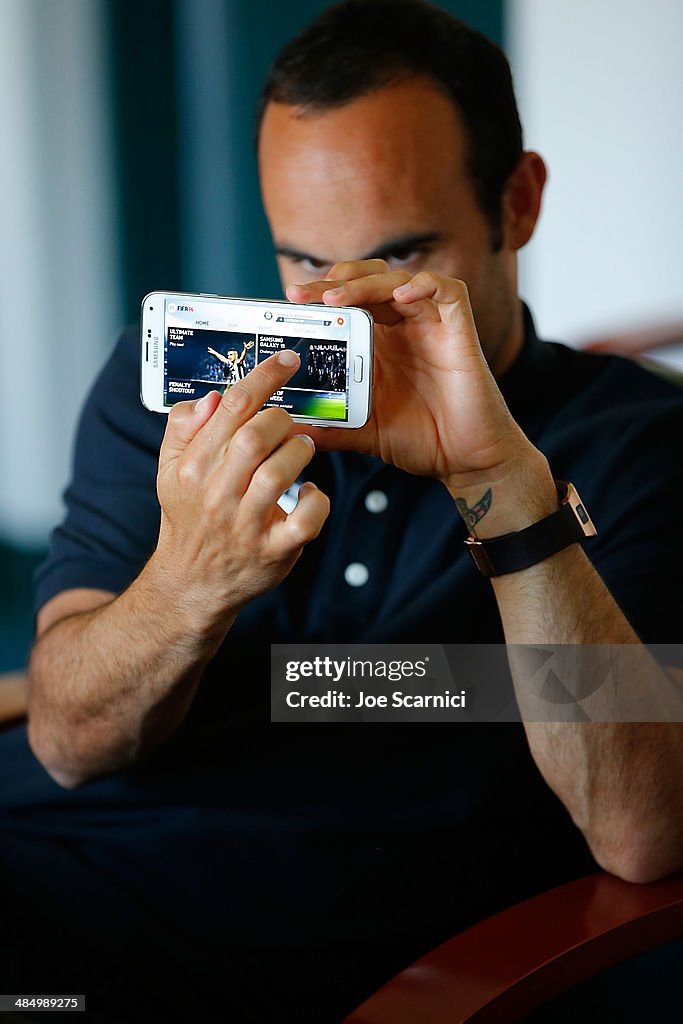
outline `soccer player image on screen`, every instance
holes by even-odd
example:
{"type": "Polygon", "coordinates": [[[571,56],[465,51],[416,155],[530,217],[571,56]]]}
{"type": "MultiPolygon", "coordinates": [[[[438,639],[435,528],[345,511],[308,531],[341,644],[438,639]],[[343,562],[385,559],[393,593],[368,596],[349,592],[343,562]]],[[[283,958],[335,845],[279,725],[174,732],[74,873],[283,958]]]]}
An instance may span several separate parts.
{"type": "Polygon", "coordinates": [[[210,354],[221,361],[223,365],[224,378],[228,388],[245,376],[246,370],[244,365],[247,353],[254,345],[254,341],[244,342],[242,353],[238,356],[237,350],[231,349],[224,355],[210,347],[207,349],[210,354]]]}

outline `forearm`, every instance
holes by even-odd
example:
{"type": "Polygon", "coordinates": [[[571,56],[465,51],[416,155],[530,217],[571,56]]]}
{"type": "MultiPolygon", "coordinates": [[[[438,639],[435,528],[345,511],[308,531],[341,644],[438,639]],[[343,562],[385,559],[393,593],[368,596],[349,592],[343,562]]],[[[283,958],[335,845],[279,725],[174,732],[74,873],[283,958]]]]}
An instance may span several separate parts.
{"type": "Polygon", "coordinates": [[[296,508],[286,515],[277,503],[311,459],[315,448],[309,439],[291,435],[293,420],[283,409],[268,409],[256,416],[266,400],[291,377],[299,363],[297,354],[287,350],[271,356],[223,396],[212,390],[199,401],[177,403],[170,413],[160,452],[157,488],[161,514],[158,548],[137,579],[122,595],[104,606],[57,620],[40,638],[33,651],[29,671],[29,739],[36,755],[56,780],[67,786],[135,762],[171,735],[188,712],[203,670],[221,645],[240,608],[284,580],[308,542],[317,537],[329,512],[329,501],[311,482],[301,487],[296,508]]]}
{"type": "Polygon", "coordinates": [[[222,641],[232,620],[227,616],[219,628],[214,621],[209,629],[182,606],[182,590],[153,557],[129,588],[109,604],[60,620],[37,641],[30,658],[28,691],[29,739],[34,753],[55,780],[66,786],[75,786],[100,773],[116,770],[138,761],[174,733],[186,715],[204,669],[222,641]]]}
{"type": "MultiPolygon", "coordinates": [[[[647,652],[580,545],[575,544],[527,569],[494,578],[492,583],[504,630],[516,692],[532,754],[540,770],[584,833],[596,858],[605,868],[632,880],[644,881],[670,873],[683,865],[683,732],[680,697],[670,676],[647,652]],[[580,704],[550,706],[540,698],[534,666],[525,661],[523,645],[554,646],[553,668],[560,680],[572,680],[572,693],[587,694],[580,704]],[[613,659],[611,685],[596,686],[596,679],[607,679],[600,659],[613,659]],[[543,720],[568,715],[569,721],[543,720]],[[583,713],[594,721],[577,720],[583,713]]],[[[520,465],[520,470],[489,482],[492,504],[475,531],[481,539],[519,530],[553,511],[558,503],[548,465],[534,456],[520,465]]],[[[469,508],[477,502],[483,480],[459,489],[469,508]]]]}
{"type": "Polygon", "coordinates": [[[560,798],[583,833],[597,862],[606,870],[629,881],[643,883],[671,875],[683,867],[683,825],[680,776],[683,769],[683,757],[680,725],[655,724],[559,723],[526,723],[526,729],[532,754],[547,782],[560,798]]]}
{"type": "Polygon", "coordinates": [[[668,673],[658,665],[637,637],[582,549],[577,544],[523,572],[499,578],[493,584],[504,625],[513,678],[532,754],[541,771],[585,835],[598,862],[608,870],[632,881],[647,881],[670,874],[683,866],[683,732],[680,695],[668,673]],[[556,650],[551,663],[558,680],[567,682],[572,693],[587,695],[577,704],[539,707],[539,691],[521,645],[539,645],[556,650]],[[541,720],[567,714],[571,721],[541,720]],[[594,721],[577,721],[577,715],[585,714],[594,721]]]}

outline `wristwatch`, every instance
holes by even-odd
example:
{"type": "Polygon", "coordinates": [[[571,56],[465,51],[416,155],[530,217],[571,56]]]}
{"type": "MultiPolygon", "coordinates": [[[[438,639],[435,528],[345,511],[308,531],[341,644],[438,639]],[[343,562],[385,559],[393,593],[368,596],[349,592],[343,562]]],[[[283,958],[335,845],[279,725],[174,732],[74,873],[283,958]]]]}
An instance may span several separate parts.
{"type": "Polygon", "coordinates": [[[525,569],[549,557],[570,545],[595,535],[597,531],[574,486],[566,481],[555,481],[561,508],[546,517],[519,531],[484,540],[471,536],[466,539],[465,544],[478,570],[486,577],[494,577],[525,569]]]}

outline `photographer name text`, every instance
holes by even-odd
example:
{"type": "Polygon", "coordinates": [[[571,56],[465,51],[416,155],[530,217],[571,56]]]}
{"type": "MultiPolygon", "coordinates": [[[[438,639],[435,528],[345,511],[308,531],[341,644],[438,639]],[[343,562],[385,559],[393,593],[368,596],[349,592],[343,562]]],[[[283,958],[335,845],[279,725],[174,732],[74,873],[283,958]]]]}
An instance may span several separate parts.
{"type": "Polygon", "coordinates": [[[361,691],[352,694],[339,690],[329,690],[321,694],[309,695],[296,690],[286,693],[286,705],[291,708],[337,708],[342,709],[365,708],[411,708],[416,709],[425,708],[466,708],[466,691],[462,690],[456,693],[446,690],[438,694],[417,694],[395,691],[390,695],[368,693],[361,691]]]}

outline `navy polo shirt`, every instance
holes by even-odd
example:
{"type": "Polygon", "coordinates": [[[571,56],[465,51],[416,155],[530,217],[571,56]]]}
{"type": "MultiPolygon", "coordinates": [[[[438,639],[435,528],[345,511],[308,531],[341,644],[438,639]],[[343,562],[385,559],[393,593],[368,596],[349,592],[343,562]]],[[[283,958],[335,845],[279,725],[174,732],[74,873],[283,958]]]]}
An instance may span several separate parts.
{"type": "MultiPolygon", "coordinates": [[[[283,585],[249,605],[239,617],[216,663],[239,641],[266,651],[270,642],[319,641],[501,642],[503,637],[491,586],[475,570],[464,548],[465,528],[443,486],[430,479],[412,476],[371,457],[345,453],[319,453],[306,472],[332,499],[332,512],[319,539],[309,546],[283,585]]],[[[683,394],[677,386],[622,358],[587,355],[537,339],[529,312],[525,310],[525,345],[519,358],[499,383],[512,414],[533,443],[547,455],[555,477],[575,482],[600,533],[585,544],[588,554],[638,634],[647,642],[676,642],[679,637],[678,575],[681,567],[680,506],[682,479],[680,453],[683,394]]],[[[167,417],[147,411],[139,401],[139,333],[132,327],[122,335],[83,409],[76,444],[73,479],[65,495],[68,516],[52,535],[49,557],[36,575],[35,608],[69,587],[95,587],[120,592],[136,577],[155,547],[160,519],[155,487],[158,453],[167,417]]]]}
{"type": "MultiPolygon", "coordinates": [[[[465,529],[445,488],[433,480],[410,476],[373,458],[346,453],[317,454],[306,473],[332,498],[330,519],[281,586],[246,606],[203,678],[193,705],[177,733],[144,762],[68,793],[40,779],[25,782],[17,807],[58,806],[52,825],[60,834],[89,844],[89,858],[125,892],[160,857],[166,886],[176,885],[177,928],[200,943],[220,914],[222,962],[227,949],[284,951],[346,965],[347,988],[333,967],[318,969],[321,985],[342,985],[339,1005],[350,1009],[354,1000],[422,952],[489,913],[596,867],[586,843],[532,761],[522,726],[512,724],[274,725],[269,722],[269,643],[303,641],[502,642],[503,635],[491,585],[477,574],[463,546],[465,529]],[[358,965],[361,981],[354,983],[349,957],[358,965]],[[177,881],[191,877],[191,898],[177,881]]],[[[574,482],[600,532],[585,549],[634,628],[645,642],[680,641],[683,391],[621,358],[592,356],[537,339],[530,316],[525,311],[525,345],[518,359],[499,383],[512,414],[534,444],[546,454],[555,477],[574,482]]],[[[60,591],[80,586],[121,591],[136,577],[155,548],[159,522],[154,476],[166,417],[145,410],[139,400],[139,334],[132,328],[124,332],[82,410],[65,520],[53,533],[48,558],[36,575],[36,610],[60,591]]],[[[169,911],[161,884],[158,896],[144,897],[169,911]]]]}

